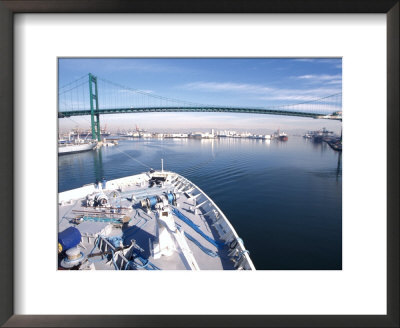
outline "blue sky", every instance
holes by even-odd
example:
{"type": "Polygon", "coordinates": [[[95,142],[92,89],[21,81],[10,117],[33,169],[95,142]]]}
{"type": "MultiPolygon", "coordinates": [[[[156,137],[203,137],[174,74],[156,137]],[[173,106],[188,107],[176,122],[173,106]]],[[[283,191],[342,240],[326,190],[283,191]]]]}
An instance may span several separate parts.
{"type": "MultiPolygon", "coordinates": [[[[102,79],[111,81],[128,88],[138,89],[153,95],[158,95],[196,103],[235,106],[267,107],[298,103],[342,92],[342,74],[341,59],[326,58],[322,59],[311,58],[289,59],[247,58],[215,59],[217,58],[179,59],[78,59],[59,59],[59,85],[62,86],[81,77],[90,72],[102,79]]],[[[102,125],[107,124],[107,129],[126,129],[133,128],[137,125],[151,131],[171,130],[188,131],[214,128],[219,129],[231,129],[266,132],[279,128],[289,130],[306,130],[326,127],[340,132],[340,123],[326,121],[291,117],[247,114],[215,113],[150,113],[148,114],[131,114],[103,115],[101,119],[102,125]]],[[[89,127],[89,117],[72,117],[72,119],[60,119],[60,129],[78,126],[83,129],[89,127]]],[[[334,102],[327,101],[317,106],[326,111],[341,109],[336,97],[334,102]]],[[[103,89],[99,94],[100,106],[111,106],[105,96],[107,92],[103,89]]],[[[312,110],[314,105],[310,104],[308,108],[312,110]]],[[[125,90],[113,90],[119,92],[125,90]]],[[[107,84],[103,83],[105,89],[107,84]]]]}

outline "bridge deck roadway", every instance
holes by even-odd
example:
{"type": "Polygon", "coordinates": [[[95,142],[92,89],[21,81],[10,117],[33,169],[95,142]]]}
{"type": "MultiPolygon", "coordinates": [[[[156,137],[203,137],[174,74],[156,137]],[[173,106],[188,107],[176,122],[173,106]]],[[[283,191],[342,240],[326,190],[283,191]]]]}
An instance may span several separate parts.
{"type": "MultiPolygon", "coordinates": [[[[101,109],[94,113],[98,114],[138,113],[159,112],[221,112],[240,113],[263,114],[275,115],[292,116],[314,118],[320,118],[337,120],[341,120],[341,116],[333,116],[321,113],[314,113],[295,111],[290,111],[271,109],[252,108],[228,107],[140,107],[142,108],[137,107],[133,108],[123,108],[101,109]]],[[[76,116],[91,115],[91,110],[77,110],[75,111],[58,111],[58,117],[61,118],[76,116]]]]}

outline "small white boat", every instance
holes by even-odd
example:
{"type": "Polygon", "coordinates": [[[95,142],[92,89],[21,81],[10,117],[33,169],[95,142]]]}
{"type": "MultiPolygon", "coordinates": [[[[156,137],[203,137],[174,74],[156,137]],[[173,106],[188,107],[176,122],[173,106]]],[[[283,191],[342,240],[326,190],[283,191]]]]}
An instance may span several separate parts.
{"type": "Polygon", "coordinates": [[[93,150],[93,149],[96,145],[96,143],[90,142],[85,142],[83,143],[59,143],[58,148],[58,154],[61,155],[69,154],[93,150]]]}

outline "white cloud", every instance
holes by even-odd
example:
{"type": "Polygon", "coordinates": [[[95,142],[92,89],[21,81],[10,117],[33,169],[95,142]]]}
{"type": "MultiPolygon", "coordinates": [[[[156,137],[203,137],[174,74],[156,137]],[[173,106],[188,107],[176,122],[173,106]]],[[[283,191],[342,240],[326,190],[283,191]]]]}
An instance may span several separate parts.
{"type": "Polygon", "coordinates": [[[315,62],[316,59],[308,58],[299,58],[297,59],[293,59],[294,61],[303,62],[315,62]]]}
{"type": "Polygon", "coordinates": [[[309,75],[293,76],[292,78],[300,80],[303,80],[308,83],[315,84],[341,84],[342,82],[342,78],[341,74],[331,75],[325,74],[317,75],[311,74],[307,74],[309,75]]]}
{"type": "Polygon", "coordinates": [[[323,81],[329,80],[328,81],[337,79],[341,79],[341,75],[340,74],[332,75],[325,74],[319,75],[315,75],[309,74],[311,75],[304,75],[295,77],[295,78],[302,79],[309,79],[323,81]]]}
{"type": "Polygon", "coordinates": [[[300,104],[290,105],[284,108],[285,109],[292,111],[297,111],[314,112],[318,112],[322,113],[339,111],[342,110],[340,106],[332,104],[314,104],[310,103],[312,104],[300,104]]]}
{"type": "MultiPolygon", "coordinates": [[[[244,94],[256,94],[258,100],[275,100],[292,102],[290,101],[309,101],[335,94],[341,92],[341,88],[330,87],[326,88],[322,87],[321,88],[299,89],[287,89],[277,88],[256,84],[241,84],[230,82],[194,82],[182,86],[191,90],[200,90],[212,92],[220,92],[222,91],[239,93],[244,94]]],[[[321,78],[328,79],[328,75],[321,78]]],[[[303,77],[306,79],[309,77],[303,77]]]]}
{"type": "MultiPolygon", "coordinates": [[[[341,92],[340,88],[315,88],[311,89],[277,89],[272,93],[266,96],[258,97],[258,99],[263,100],[275,100],[292,102],[293,101],[311,101],[320,99],[328,96],[337,94],[341,92]]],[[[331,98],[325,98],[323,102],[339,102],[338,95],[331,98]]]]}
{"type": "Polygon", "coordinates": [[[250,84],[242,84],[227,82],[195,82],[184,85],[185,88],[192,89],[210,91],[214,92],[215,91],[227,91],[253,93],[264,93],[268,92],[273,91],[273,88],[268,87],[260,85],[250,84]]]}
{"type": "Polygon", "coordinates": [[[283,94],[270,95],[272,96],[259,97],[256,99],[263,100],[277,100],[296,101],[312,101],[316,99],[316,97],[312,95],[298,94],[289,95],[285,93],[281,93],[283,94]]]}
{"type": "Polygon", "coordinates": [[[142,93],[154,93],[154,91],[153,90],[137,89],[134,90],[130,89],[120,89],[116,92],[121,93],[133,94],[142,93]]]}
{"type": "Polygon", "coordinates": [[[334,63],[334,64],[338,63],[341,59],[342,58],[324,58],[318,57],[316,58],[297,58],[293,59],[294,61],[305,62],[311,62],[328,63],[334,63]]]}

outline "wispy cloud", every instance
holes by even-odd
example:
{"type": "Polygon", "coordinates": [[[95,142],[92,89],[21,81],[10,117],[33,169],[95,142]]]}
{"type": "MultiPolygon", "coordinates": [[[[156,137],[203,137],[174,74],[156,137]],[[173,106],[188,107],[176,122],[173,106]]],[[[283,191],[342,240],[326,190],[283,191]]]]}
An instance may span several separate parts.
{"type": "Polygon", "coordinates": [[[342,59],[340,58],[323,58],[317,57],[319,58],[296,58],[292,59],[295,61],[304,62],[314,62],[331,63],[336,63],[342,59]]]}
{"type": "Polygon", "coordinates": [[[251,84],[242,84],[227,82],[195,82],[184,85],[185,88],[195,90],[201,90],[215,92],[223,91],[234,92],[257,93],[264,93],[273,91],[274,89],[266,86],[251,84]]]}
{"type": "Polygon", "coordinates": [[[315,62],[316,59],[310,58],[296,58],[298,59],[293,59],[294,61],[303,62],[315,62]]]}
{"type": "Polygon", "coordinates": [[[318,75],[308,74],[310,75],[304,75],[293,77],[299,79],[313,80],[322,81],[326,81],[337,80],[337,79],[341,80],[341,74],[331,75],[326,74],[318,75]]]}
{"type": "MultiPolygon", "coordinates": [[[[248,94],[253,96],[256,95],[256,99],[263,100],[295,101],[308,101],[327,96],[333,94],[341,92],[341,88],[330,87],[326,87],[302,89],[279,88],[256,84],[244,84],[229,82],[193,82],[182,86],[185,88],[192,90],[199,90],[209,92],[228,92],[233,93],[248,94]]],[[[305,79],[309,77],[304,76],[305,79]]]]}
{"type": "Polygon", "coordinates": [[[143,89],[137,89],[133,90],[127,89],[120,89],[116,92],[120,93],[131,94],[137,94],[138,92],[145,93],[154,93],[154,91],[153,90],[143,89]]]}
{"type": "Polygon", "coordinates": [[[316,74],[309,74],[305,75],[297,76],[292,76],[293,79],[301,80],[309,84],[317,84],[336,85],[341,85],[342,81],[342,77],[341,74],[330,75],[328,74],[314,75],[316,74]]]}
{"type": "Polygon", "coordinates": [[[332,64],[332,67],[337,69],[341,69],[342,67],[341,62],[341,58],[296,58],[298,59],[293,59],[293,61],[300,62],[308,63],[327,64],[332,64]]]}
{"type": "MultiPolygon", "coordinates": [[[[281,89],[277,90],[269,95],[258,97],[258,99],[270,101],[273,100],[292,102],[297,101],[295,102],[304,101],[312,101],[321,98],[340,93],[340,89],[330,88],[331,89],[323,88],[319,88],[315,89],[307,89],[303,90],[297,89],[281,89]]],[[[334,96],[332,99],[328,98],[324,98],[324,102],[337,102],[337,100],[334,96]]]]}
{"type": "Polygon", "coordinates": [[[316,112],[320,111],[322,113],[329,112],[333,112],[342,110],[341,106],[336,105],[332,104],[296,104],[287,107],[287,110],[298,111],[305,111],[316,112]]]}

